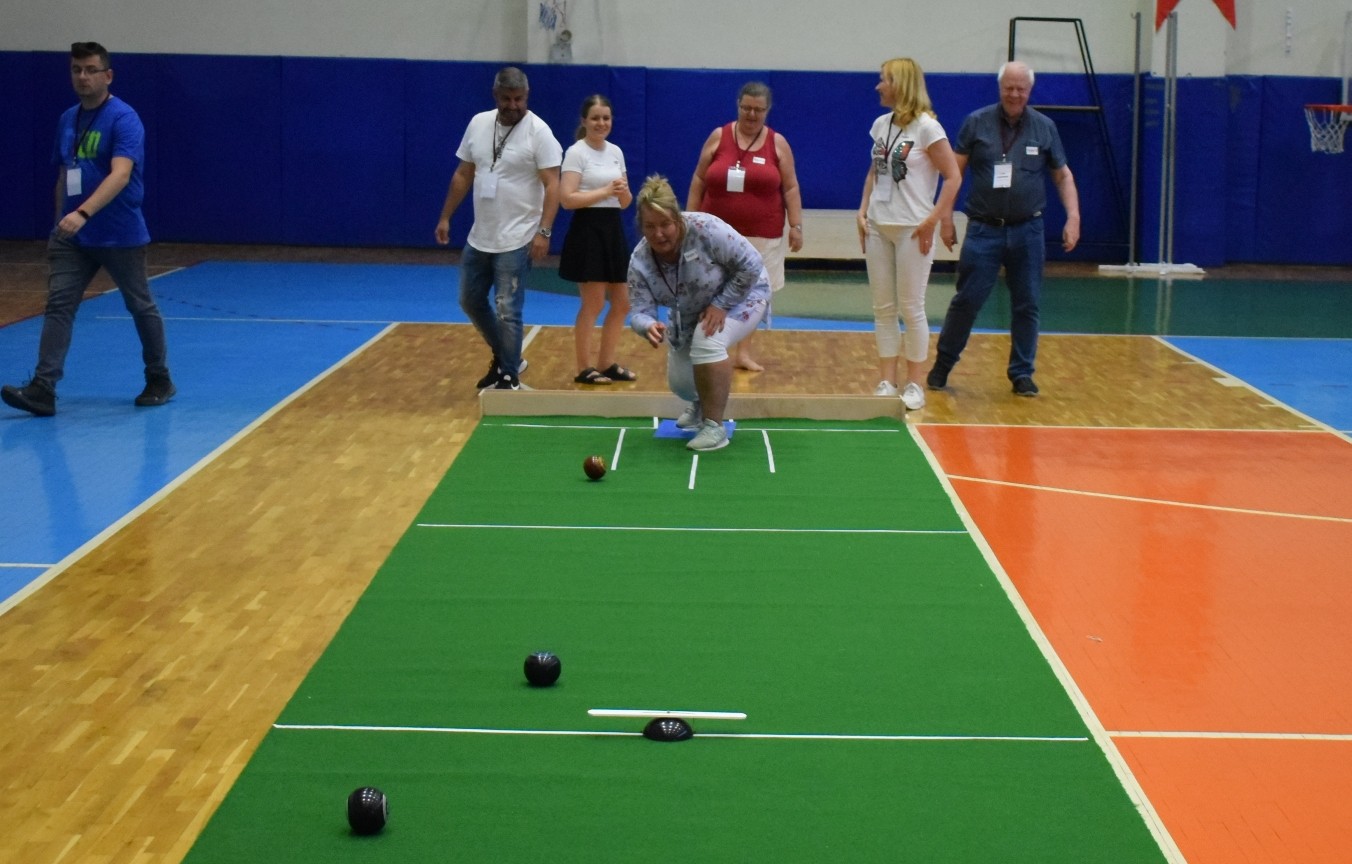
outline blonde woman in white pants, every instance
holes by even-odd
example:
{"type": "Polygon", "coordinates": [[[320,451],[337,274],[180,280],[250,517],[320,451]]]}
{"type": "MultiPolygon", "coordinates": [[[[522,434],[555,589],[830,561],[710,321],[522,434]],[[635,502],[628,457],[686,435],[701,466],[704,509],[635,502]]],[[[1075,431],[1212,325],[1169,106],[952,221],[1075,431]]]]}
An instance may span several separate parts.
{"type": "Polygon", "coordinates": [[[897,58],[883,63],[876,88],[882,104],[892,110],[876,119],[871,128],[871,164],[865,180],[857,224],[872,292],[879,376],[874,395],[900,397],[907,410],[917,410],[925,405],[924,377],[929,345],[929,328],[925,308],[925,296],[939,225],[951,226],[953,208],[961,178],[954,152],[934,113],[920,66],[908,58],[897,58]],[[899,377],[903,343],[906,357],[905,384],[899,377]]]}

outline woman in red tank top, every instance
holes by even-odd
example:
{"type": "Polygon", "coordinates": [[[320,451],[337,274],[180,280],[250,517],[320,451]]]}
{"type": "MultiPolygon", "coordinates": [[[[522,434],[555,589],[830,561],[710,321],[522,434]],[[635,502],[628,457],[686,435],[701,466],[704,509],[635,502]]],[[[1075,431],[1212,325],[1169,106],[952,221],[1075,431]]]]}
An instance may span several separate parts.
{"type": "MultiPolygon", "coordinates": [[[[724,220],[753,244],[761,254],[774,292],[783,288],[785,248],[796,253],[802,246],[802,205],[792,152],[787,140],[765,124],[772,100],[769,87],[759,82],[748,82],[738,94],[738,121],[714,129],[704,144],[690,186],[685,209],[708,212],[724,220]],[[786,216],[789,228],[785,234],[786,216]]],[[[733,359],[737,368],[760,372],[763,368],[750,355],[751,335],[737,345],[733,359]]]]}

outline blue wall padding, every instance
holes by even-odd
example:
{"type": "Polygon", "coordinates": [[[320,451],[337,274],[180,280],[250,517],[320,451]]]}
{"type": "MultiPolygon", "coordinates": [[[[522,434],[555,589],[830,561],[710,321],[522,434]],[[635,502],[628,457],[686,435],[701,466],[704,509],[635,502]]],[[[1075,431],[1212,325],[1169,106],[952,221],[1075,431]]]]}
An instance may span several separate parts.
{"type": "Polygon", "coordinates": [[[1173,256],[1170,260],[1167,244],[1161,258],[1160,235],[1164,100],[1163,80],[1148,80],[1143,90],[1143,111],[1139,209],[1139,261],[1155,263],[1164,260],[1207,267],[1226,263],[1225,205],[1227,190],[1228,94],[1225,79],[1199,79],[1183,78],[1178,81],[1175,143],[1173,256]]]}
{"type": "MultiPolygon", "coordinates": [[[[1304,105],[1336,103],[1340,97],[1338,82],[1332,79],[1268,77],[1263,82],[1258,160],[1258,206],[1254,256],[1248,260],[1283,263],[1352,264],[1352,208],[1349,204],[1349,193],[1352,188],[1352,148],[1341,154],[1311,153],[1308,125],[1304,116],[1304,105]]],[[[1345,143],[1352,145],[1352,134],[1347,134],[1345,143]]]]}
{"type": "MultiPolygon", "coordinates": [[[[147,180],[148,218],[153,236],[160,240],[211,237],[215,243],[288,243],[283,208],[284,153],[278,142],[284,140],[283,59],[274,58],[212,57],[186,55],[165,59],[159,71],[158,109],[154,112],[127,96],[148,125],[149,139],[155,143],[155,152],[147,167],[155,173],[147,180]],[[216,82],[230,82],[230,86],[217,86],[216,82]]],[[[333,212],[341,208],[346,185],[337,173],[315,188],[309,199],[318,205],[327,200],[333,212]]],[[[348,125],[345,121],[326,124],[331,131],[339,132],[348,125]]],[[[347,84],[340,78],[330,83],[339,88],[347,84]]]]}
{"type": "Polygon", "coordinates": [[[1262,78],[1254,76],[1233,76],[1228,80],[1229,94],[1229,116],[1227,126],[1225,211],[1226,221],[1225,260],[1249,260],[1255,251],[1259,187],[1259,168],[1260,126],[1251,119],[1261,115],[1262,78]]]}
{"type": "MultiPolygon", "coordinates": [[[[470,115],[492,107],[490,86],[499,64],[369,59],[117,54],[114,91],[136,107],[147,124],[147,218],[158,241],[427,247],[456,161],[454,153],[470,115]]],[[[1352,156],[1310,155],[1302,105],[1338,98],[1334,79],[1237,76],[1179,80],[1174,261],[1210,266],[1231,262],[1352,264],[1352,208],[1346,207],[1346,190],[1352,187],[1352,156]]],[[[625,150],[633,188],[649,173],[667,174],[683,202],[700,147],[712,128],[735,119],[736,92],[748,79],[764,80],[775,92],[769,123],[792,143],[805,207],[820,209],[857,208],[867,163],[867,127],[882,111],[874,91],[878,72],[660,69],[573,65],[530,66],[531,108],[548,122],[564,148],[572,142],[580,101],[592,91],[610,95],[616,113],[612,140],[625,150]]],[[[0,236],[33,239],[49,232],[54,172],[48,162],[55,119],[73,100],[60,52],[0,52],[0,70],[16,95],[0,147],[0,236]]],[[[1094,114],[1049,110],[1061,130],[1081,194],[1083,244],[1068,257],[1049,242],[1050,257],[1117,262],[1127,260],[1132,84],[1130,75],[1099,75],[1109,147],[1094,114]]],[[[1158,261],[1161,81],[1144,78],[1139,186],[1137,261],[1158,261]]],[[[996,100],[996,82],[991,74],[930,74],[927,79],[941,122],[953,137],[967,113],[996,100]]],[[[1086,105],[1091,95],[1082,75],[1039,75],[1034,105],[1086,105]]],[[[452,222],[452,247],[464,245],[473,209],[466,201],[452,222]]],[[[1058,238],[1065,213],[1049,185],[1049,237],[1058,238]]],[[[552,249],[557,253],[570,216],[562,212],[552,249]]]]}
{"type": "Polygon", "coordinates": [[[316,236],[333,245],[400,245],[405,202],[406,114],[403,94],[408,65],[399,60],[349,60],[326,58],[286,58],[282,64],[282,89],[287,107],[282,117],[281,243],[310,244],[316,236]]]}
{"type": "Polygon", "coordinates": [[[52,211],[52,190],[57,174],[44,172],[40,178],[33,170],[30,143],[43,137],[50,149],[52,130],[40,133],[34,103],[21,95],[30,93],[34,85],[36,60],[32,54],[0,51],[0,80],[7,81],[7,88],[19,95],[10,111],[2,137],[10,142],[0,146],[0,193],[0,236],[25,237],[31,234],[39,189],[46,189],[47,213],[52,211]]]}

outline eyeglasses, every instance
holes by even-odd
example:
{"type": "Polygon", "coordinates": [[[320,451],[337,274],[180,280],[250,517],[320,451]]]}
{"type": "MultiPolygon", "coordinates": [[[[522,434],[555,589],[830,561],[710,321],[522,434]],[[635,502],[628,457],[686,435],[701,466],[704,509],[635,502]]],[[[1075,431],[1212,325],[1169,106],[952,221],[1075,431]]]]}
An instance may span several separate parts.
{"type": "Polygon", "coordinates": [[[103,72],[108,71],[109,67],[80,67],[76,66],[71,68],[71,73],[73,77],[79,77],[83,76],[92,77],[103,72]]]}
{"type": "Polygon", "coordinates": [[[738,106],[740,112],[754,115],[758,115],[768,113],[769,107],[738,106]]]}

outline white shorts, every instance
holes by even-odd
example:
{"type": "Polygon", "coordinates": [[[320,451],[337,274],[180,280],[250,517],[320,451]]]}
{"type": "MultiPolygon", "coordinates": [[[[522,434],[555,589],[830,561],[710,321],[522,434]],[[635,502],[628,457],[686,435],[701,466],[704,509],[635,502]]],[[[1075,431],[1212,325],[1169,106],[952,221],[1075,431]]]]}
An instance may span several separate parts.
{"type": "MultiPolygon", "coordinates": [[[[729,359],[728,347],[740,341],[755,330],[761,319],[761,315],[754,315],[747,319],[727,317],[723,329],[711,336],[705,336],[702,325],[696,323],[691,342],[682,348],[669,350],[668,357],[668,382],[671,391],[686,402],[695,402],[698,398],[694,379],[693,366],[719,362],[729,359]]],[[[767,308],[762,305],[761,312],[767,308]]]]}

